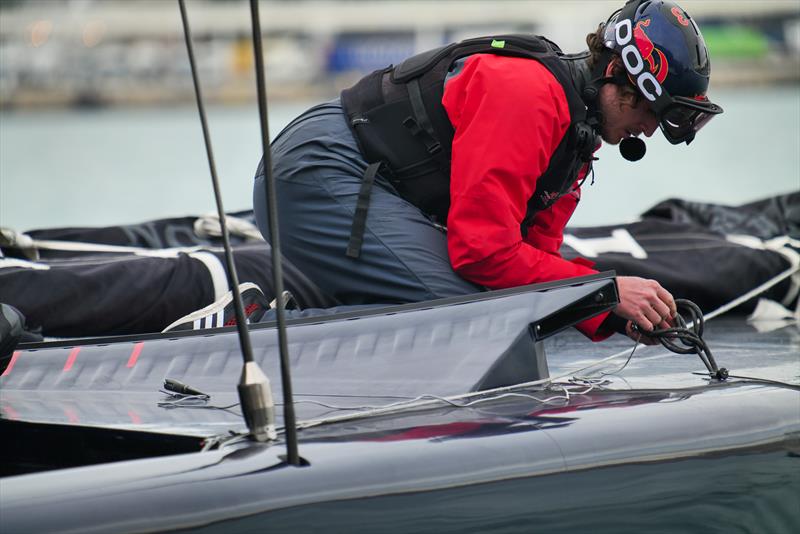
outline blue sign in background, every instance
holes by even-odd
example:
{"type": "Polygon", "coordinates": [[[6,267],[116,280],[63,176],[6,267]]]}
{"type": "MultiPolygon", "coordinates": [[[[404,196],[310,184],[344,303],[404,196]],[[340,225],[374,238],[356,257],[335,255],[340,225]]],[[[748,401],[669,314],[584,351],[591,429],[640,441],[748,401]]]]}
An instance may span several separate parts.
{"type": "Polygon", "coordinates": [[[414,36],[411,32],[395,34],[343,34],[337,37],[328,56],[327,70],[331,73],[354,71],[369,72],[393,64],[397,64],[415,53],[414,36]]]}

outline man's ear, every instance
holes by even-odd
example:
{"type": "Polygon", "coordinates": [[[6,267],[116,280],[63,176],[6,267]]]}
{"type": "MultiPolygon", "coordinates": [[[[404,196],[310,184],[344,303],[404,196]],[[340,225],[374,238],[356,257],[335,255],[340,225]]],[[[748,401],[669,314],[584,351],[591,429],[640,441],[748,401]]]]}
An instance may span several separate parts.
{"type": "Polygon", "coordinates": [[[620,58],[617,56],[613,56],[607,65],[604,74],[607,78],[613,76],[615,68],[620,67],[620,58]]]}

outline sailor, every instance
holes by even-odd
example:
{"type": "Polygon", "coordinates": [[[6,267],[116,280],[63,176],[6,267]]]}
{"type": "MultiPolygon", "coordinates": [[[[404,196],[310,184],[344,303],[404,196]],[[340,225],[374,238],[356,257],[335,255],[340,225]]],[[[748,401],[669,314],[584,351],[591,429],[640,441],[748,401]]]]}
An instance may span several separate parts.
{"type": "MultiPolygon", "coordinates": [[[[587,260],[565,261],[559,254],[564,228],[577,205],[600,141],[623,147],[623,154],[632,160],[643,155],[642,135],[649,137],[658,127],[672,144],[690,143],[701,128],[722,109],[706,98],[710,69],[706,47],[697,25],[683,9],[671,1],[630,0],[587,38],[588,52],[564,55],[556,45],[543,37],[511,35],[472,39],[419,54],[395,66],[373,72],[342,93],[340,99],[313,107],[289,124],[271,144],[279,208],[280,238],[285,256],[332,296],[345,305],[382,304],[413,302],[575,277],[595,273],[587,260]]],[[[639,338],[633,324],[645,331],[668,326],[676,312],[673,297],[655,281],[634,277],[618,277],[620,304],[611,312],[578,324],[579,331],[597,341],[617,331],[639,338]]],[[[268,238],[268,217],[262,160],[255,177],[254,208],[261,233],[268,238]]]]}

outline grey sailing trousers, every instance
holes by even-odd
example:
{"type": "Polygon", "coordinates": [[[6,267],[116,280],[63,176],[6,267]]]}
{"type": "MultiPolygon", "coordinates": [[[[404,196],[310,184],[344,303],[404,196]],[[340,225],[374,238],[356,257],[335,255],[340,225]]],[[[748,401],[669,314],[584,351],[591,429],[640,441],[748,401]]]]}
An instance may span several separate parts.
{"type": "MultiPolygon", "coordinates": [[[[290,123],[272,143],[272,157],[277,196],[278,215],[282,253],[324,291],[343,305],[388,304],[412,302],[476,293],[483,289],[464,280],[454,272],[449,262],[445,233],[417,208],[399,196],[388,182],[378,173],[372,190],[361,255],[356,259],[346,256],[355,207],[363,175],[367,166],[349,129],[340,102],[336,100],[312,108],[290,123]]],[[[256,174],[254,188],[254,209],[258,226],[265,238],[269,239],[266,194],[262,162],[256,174]]]]}

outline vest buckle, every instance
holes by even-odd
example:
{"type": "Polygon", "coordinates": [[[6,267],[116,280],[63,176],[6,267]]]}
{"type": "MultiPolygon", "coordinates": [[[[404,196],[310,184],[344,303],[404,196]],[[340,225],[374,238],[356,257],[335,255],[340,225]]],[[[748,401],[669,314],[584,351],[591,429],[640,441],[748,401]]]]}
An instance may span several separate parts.
{"type": "Polygon", "coordinates": [[[409,116],[402,122],[403,126],[407,128],[413,136],[418,138],[425,144],[427,151],[431,156],[441,152],[441,145],[437,140],[418,124],[418,123],[413,117],[409,116]]]}

